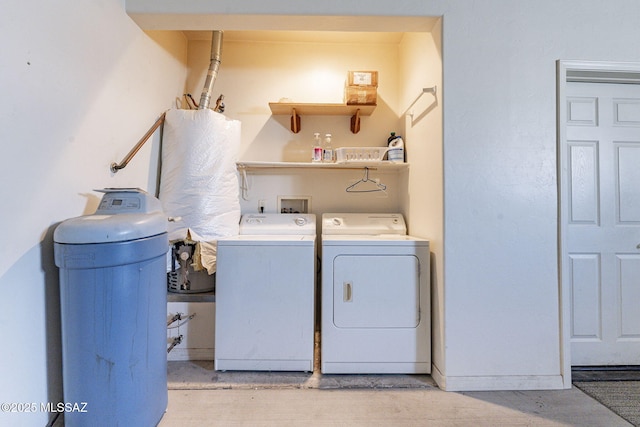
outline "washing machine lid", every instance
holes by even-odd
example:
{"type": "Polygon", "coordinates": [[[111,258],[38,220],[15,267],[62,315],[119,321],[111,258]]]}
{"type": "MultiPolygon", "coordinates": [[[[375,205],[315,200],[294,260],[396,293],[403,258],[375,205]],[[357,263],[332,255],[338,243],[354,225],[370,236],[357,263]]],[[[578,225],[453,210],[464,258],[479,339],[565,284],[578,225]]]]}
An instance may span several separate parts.
{"type": "Polygon", "coordinates": [[[54,241],[58,243],[71,244],[83,244],[106,243],[128,241],[154,236],[167,232],[168,221],[162,210],[160,201],[139,188],[109,188],[97,191],[105,193],[95,213],[69,219],[61,223],[54,231],[54,241]]]}
{"type": "Polygon", "coordinates": [[[316,218],[314,214],[287,214],[267,213],[265,214],[246,214],[241,217],[239,232],[240,235],[316,235],[316,218]]]}
{"type": "Polygon", "coordinates": [[[289,246],[306,246],[315,247],[316,235],[235,235],[237,236],[224,237],[217,240],[218,249],[223,246],[276,246],[280,247],[289,246]]]}
{"type": "Polygon", "coordinates": [[[402,215],[398,213],[326,213],[322,215],[322,235],[407,235],[406,225],[402,215]]]}

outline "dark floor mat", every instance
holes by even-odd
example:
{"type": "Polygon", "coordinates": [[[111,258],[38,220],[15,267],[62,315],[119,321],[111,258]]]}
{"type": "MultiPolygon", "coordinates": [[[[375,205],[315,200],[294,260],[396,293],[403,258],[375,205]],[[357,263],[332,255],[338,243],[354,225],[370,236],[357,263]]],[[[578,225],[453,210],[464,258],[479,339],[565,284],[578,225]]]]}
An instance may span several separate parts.
{"type": "Polygon", "coordinates": [[[632,381],[628,380],[620,381],[574,381],[573,385],[605,406],[635,426],[640,426],[640,381],[632,381]]]}

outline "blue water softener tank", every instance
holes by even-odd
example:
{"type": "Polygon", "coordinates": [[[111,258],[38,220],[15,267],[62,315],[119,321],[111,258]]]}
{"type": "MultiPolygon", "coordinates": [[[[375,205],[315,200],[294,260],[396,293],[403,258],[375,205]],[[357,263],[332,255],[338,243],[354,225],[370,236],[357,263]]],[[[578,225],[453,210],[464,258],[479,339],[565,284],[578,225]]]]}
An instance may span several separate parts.
{"type": "Polygon", "coordinates": [[[166,309],[166,255],[169,248],[166,217],[162,211],[160,201],[139,189],[104,189],[100,205],[94,214],[65,220],[54,231],[55,264],[60,268],[60,282],[64,402],[70,410],[64,412],[65,426],[156,426],[167,408],[166,309]]]}

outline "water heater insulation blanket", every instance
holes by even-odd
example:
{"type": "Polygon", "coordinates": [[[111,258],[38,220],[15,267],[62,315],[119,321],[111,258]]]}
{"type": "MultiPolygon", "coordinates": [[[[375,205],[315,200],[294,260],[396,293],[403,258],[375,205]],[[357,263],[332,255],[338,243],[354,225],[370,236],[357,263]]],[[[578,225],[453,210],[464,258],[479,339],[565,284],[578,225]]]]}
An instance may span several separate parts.
{"type": "Polygon", "coordinates": [[[172,109],[167,112],[163,130],[161,175],[159,197],[166,215],[178,219],[169,225],[169,241],[188,240],[199,242],[202,246],[201,255],[202,266],[211,274],[215,271],[215,244],[219,238],[237,235],[239,230],[240,210],[238,178],[236,168],[241,136],[241,124],[209,109],[197,110],[172,109]]]}

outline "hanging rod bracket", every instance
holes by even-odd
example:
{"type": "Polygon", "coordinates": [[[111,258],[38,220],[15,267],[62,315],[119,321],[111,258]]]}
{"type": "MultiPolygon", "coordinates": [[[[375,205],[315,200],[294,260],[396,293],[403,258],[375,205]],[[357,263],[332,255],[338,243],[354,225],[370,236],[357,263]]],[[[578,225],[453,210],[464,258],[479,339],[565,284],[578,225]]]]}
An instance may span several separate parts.
{"type": "Polygon", "coordinates": [[[420,93],[405,111],[404,114],[413,117],[414,114],[412,108],[417,102],[425,93],[429,93],[433,94],[433,96],[437,98],[437,86],[435,85],[432,87],[428,87],[422,88],[422,90],[420,93]]]}

